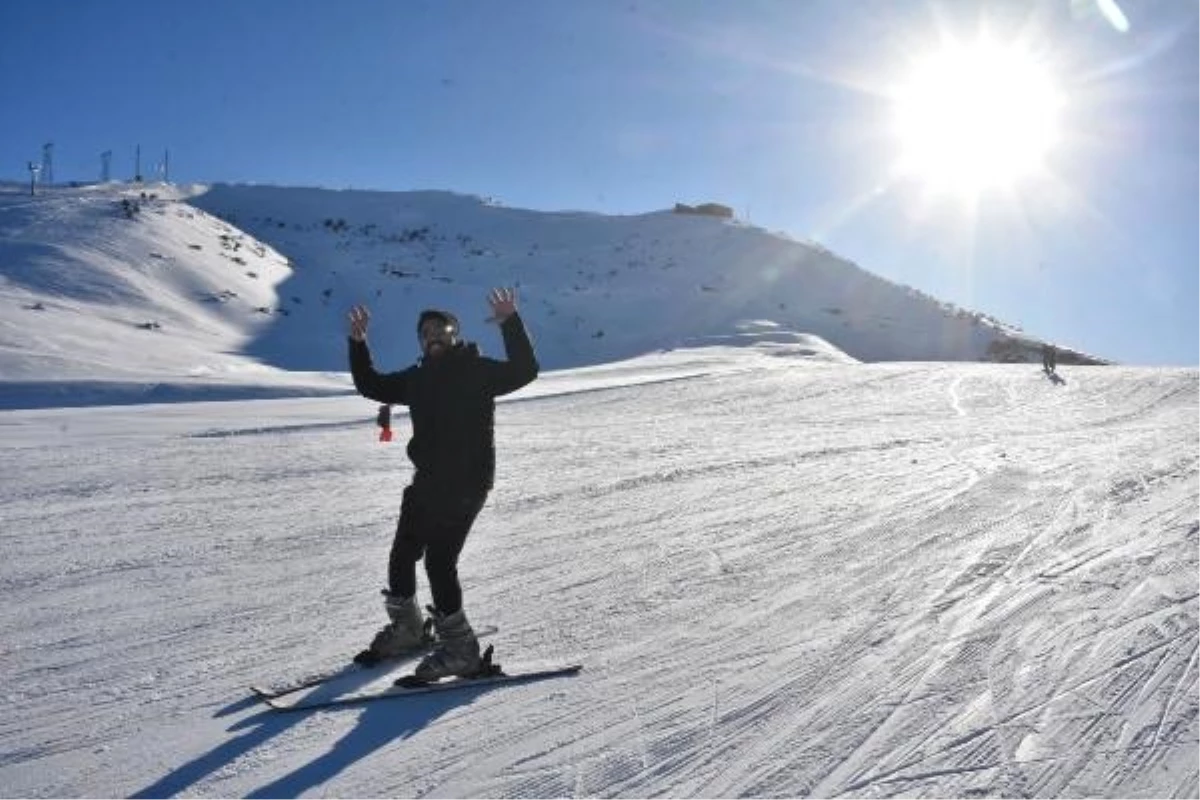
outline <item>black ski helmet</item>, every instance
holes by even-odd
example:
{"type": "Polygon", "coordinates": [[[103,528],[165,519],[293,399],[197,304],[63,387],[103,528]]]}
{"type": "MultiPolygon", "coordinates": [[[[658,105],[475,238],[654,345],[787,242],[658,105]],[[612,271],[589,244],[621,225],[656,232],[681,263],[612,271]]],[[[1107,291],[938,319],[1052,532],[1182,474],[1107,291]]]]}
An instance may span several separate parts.
{"type": "Polygon", "coordinates": [[[457,318],[451,313],[446,311],[435,309],[426,309],[421,312],[418,319],[416,329],[418,337],[420,337],[421,330],[425,323],[430,320],[441,320],[444,324],[453,328],[453,332],[456,336],[459,331],[459,324],[457,318]]]}

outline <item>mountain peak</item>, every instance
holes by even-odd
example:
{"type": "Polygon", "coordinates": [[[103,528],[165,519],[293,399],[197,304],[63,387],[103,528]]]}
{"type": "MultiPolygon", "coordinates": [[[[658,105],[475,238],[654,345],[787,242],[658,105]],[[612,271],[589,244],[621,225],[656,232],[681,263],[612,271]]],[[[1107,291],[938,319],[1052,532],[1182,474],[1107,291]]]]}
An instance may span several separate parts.
{"type": "MultiPolygon", "coordinates": [[[[544,368],[557,369],[612,362],[659,350],[719,342],[724,345],[790,344],[794,353],[818,352],[840,361],[1039,361],[1041,343],[981,314],[965,311],[875,276],[820,246],[771,233],[736,220],[728,207],[709,202],[636,215],[612,216],[582,211],[544,212],[505,207],[487,198],[444,191],[387,191],[232,185],[110,184],[50,189],[32,198],[17,184],[0,187],[0,267],[9,289],[2,366],[10,380],[176,380],[197,376],[242,380],[247,374],[345,372],[345,311],[362,303],[373,310],[372,344],[381,365],[404,366],[418,355],[412,323],[422,307],[449,307],[463,319],[464,334],[498,354],[500,338],[485,326],[487,289],[513,285],[544,368]]],[[[1060,363],[1100,362],[1064,349],[1060,363]]]]}

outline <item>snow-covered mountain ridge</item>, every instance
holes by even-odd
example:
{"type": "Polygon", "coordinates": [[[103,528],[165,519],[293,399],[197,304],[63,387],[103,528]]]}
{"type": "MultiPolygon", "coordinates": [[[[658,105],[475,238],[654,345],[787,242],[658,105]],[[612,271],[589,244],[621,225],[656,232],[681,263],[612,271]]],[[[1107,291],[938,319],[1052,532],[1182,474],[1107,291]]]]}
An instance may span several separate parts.
{"type": "MultiPolygon", "coordinates": [[[[367,303],[374,313],[372,341],[379,364],[401,366],[417,355],[413,323],[421,307],[446,307],[459,313],[465,334],[495,353],[499,339],[485,324],[484,292],[493,285],[516,285],[544,368],[556,369],[612,362],[659,350],[717,344],[786,344],[793,352],[850,361],[1038,360],[1040,343],[983,315],[962,311],[881,279],[812,244],[805,244],[732,221],[665,211],[622,218],[579,212],[550,213],[504,208],[478,198],[444,192],[376,192],[219,185],[207,187],[106,185],[47,189],[35,197],[16,185],[0,186],[0,366],[7,406],[186,397],[250,396],[269,383],[271,392],[345,391],[344,312],[352,303],[367,303]]],[[[1096,362],[1083,354],[1065,351],[1061,362],[1096,362]]]]}

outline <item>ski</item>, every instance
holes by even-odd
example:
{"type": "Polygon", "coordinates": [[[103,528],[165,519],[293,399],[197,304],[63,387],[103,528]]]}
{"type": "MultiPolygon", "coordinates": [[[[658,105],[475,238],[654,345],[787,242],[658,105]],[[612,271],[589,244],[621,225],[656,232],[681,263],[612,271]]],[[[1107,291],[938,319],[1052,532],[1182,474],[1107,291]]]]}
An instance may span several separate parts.
{"type": "Polygon", "coordinates": [[[277,711],[300,711],[363,703],[382,699],[474,688],[481,688],[506,684],[533,682],[546,679],[574,675],[582,669],[582,664],[573,664],[523,672],[507,673],[476,678],[459,678],[416,686],[395,685],[378,691],[339,696],[310,701],[288,702],[285,697],[265,698],[266,705],[277,711]]]}
{"type": "Polygon", "coordinates": [[[309,688],[315,687],[346,675],[402,663],[408,659],[420,657],[432,651],[432,645],[393,659],[386,659],[371,665],[364,665],[351,662],[331,669],[320,671],[304,677],[276,684],[266,685],[250,685],[249,690],[260,699],[269,700],[285,696],[309,688]]]}
{"type": "MultiPolygon", "coordinates": [[[[423,647],[397,657],[382,660],[373,664],[367,665],[352,662],[312,673],[306,676],[268,685],[262,684],[254,684],[249,687],[250,691],[260,699],[267,700],[281,697],[326,683],[339,678],[366,670],[392,667],[429,654],[437,644],[436,640],[423,647]]],[[[496,634],[500,630],[495,626],[483,626],[475,631],[476,638],[482,638],[496,634]]]]}
{"type": "Polygon", "coordinates": [[[377,700],[475,688],[485,688],[499,685],[527,683],[554,678],[574,675],[582,670],[583,664],[569,664],[555,666],[504,671],[497,665],[484,674],[474,677],[463,677],[429,683],[415,683],[410,675],[400,679],[392,686],[378,690],[330,697],[307,699],[291,702],[286,698],[266,698],[267,705],[278,711],[301,711],[364,703],[377,700]]]}

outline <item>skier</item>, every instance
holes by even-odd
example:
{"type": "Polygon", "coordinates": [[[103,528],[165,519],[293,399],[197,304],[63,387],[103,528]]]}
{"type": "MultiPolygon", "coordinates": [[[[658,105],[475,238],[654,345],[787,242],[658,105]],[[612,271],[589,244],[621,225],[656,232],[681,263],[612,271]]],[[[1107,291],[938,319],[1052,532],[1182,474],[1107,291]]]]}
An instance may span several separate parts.
{"type": "Polygon", "coordinates": [[[391,427],[391,406],[386,404],[381,404],[377,413],[377,424],[380,429],[379,437],[379,441],[384,442],[391,442],[393,438],[391,427]]]}
{"type": "Polygon", "coordinates": [[[416,472],[404,495],[389,559],[389,587],[384,591],[386,612],[391,620],[355,660],[366,665],[419,650],[430,644],[416,595],[416,563],[423,557],[433,599],[433,621],[437,636],[436,648],[416,668],[417,679],[431,682],[447,676],[470,676],[480,668],[479,644],[464,612],[456,566],[466,538],[493,485],[495,465],[494,440],[494,398],[517,390],[535,380],[539,369],[531,342],[517,312],[515,293],[510,289],[493,289],[488,296],[493,321],[500,326],[508,361],[499,361],[482,356],[476,344],[459,341],[459,320],[447,311],[428,309],[420,314],[416,328],[423,355],[418,363],[399,372],[380,374],[374,369],[367,343],[369,311],[361,304],[349,312],[349,359],[354,385],[360,394],[379,403],[407,405],[410,410],[412,434],[407,450],[416,472]]]}
{"type": "Polygon", "coordinates": [[[1053,344],[1045,343],[1042,348],[1043,364],[1044,371],[1048,374],[1054,374],[1056,370],[1057,353],[1056,348],[1053,344]]]}

